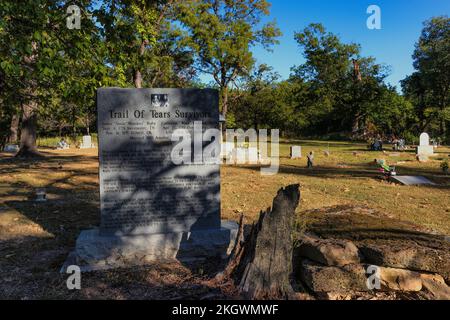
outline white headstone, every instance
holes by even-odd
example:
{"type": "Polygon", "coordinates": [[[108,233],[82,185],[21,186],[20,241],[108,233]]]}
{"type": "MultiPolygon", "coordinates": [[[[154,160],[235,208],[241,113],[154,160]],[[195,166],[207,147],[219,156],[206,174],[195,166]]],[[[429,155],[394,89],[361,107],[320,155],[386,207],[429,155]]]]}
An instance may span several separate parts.
{"type": "Polygon", "coordinates": [[[430,156],[434,154],[433,146],[429,145],[429,135],[425,132],[420,135],[420,144],[417,148],[417,155],[420,156],[426,156],[424,157],[430,156]]]}
{"type": "Polygon", "coordinates": [[[84,135],[82,139],[82,143],[80,147],[82,149],[93,148],[95,147],[93,143],[92,145],[92,137],[89,135],[84,135]]]}
{"type": "Polygon", "coordinates": [[[429,135],[425,132],[420,135],[420,146],[429,146],[429,135]]]}
{"type": "Polygon", "coordinates": [[[258,152],[258,148],[254,147],[249,147],[248,150],[248,162],[251,164],[257,164],[259,159],[258,152]]]}
{"type": "Polygon", "coordinates": [[[302,157],[301,152],[301,146],[291,146],[290,151],[290,155],[291,159],[298,159],[302,157]]]}
{"type": "Polygon", "coordinates": [[[236,160],[237,164],[244,164],[246,163],[247,155],[247,148],[236,148],[236,160]]]}
{"type": "Polygon", "coordinates": [[[234,148],[234,143],[232,142],[222,142],[221,145],[221,157],[227,159],[231,158],[232,157],[232,153],[234,148]]]}

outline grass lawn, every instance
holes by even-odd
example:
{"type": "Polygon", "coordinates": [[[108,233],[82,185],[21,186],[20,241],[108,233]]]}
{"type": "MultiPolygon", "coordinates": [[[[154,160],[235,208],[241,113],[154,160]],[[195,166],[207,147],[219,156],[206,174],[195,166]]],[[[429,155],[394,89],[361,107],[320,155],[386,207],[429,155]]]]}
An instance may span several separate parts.
{"type": "MultiPolygon", "coordinates": [[[[99,225],[98,167],[97,150],[79,149],[60,150],[42,149],[45,159],[30,161],[19,160],[5,154],[0,155],[0,298],[146,298],[150,299],[186,297],[183,292],[196,299],[212,293],[217,297],[230,297],[234,293],[226,288],[214,288],[209,282],[207,266],[186,269],[182,266],[160,265],[143,269],[138,273],[127,270],[110,271],[85,276],[81,292],[69,292],[65,287],[65,276],[59,274],[59,269],[70,251],[74,248],[76,238],[81,230],[99,225]],[[45,203],[34,203],[35,191],[37,187],[45,187],[49,201],[45,203]]],[[[449,159],[450,148],[439,148],[435,157],[427,163],[418,163],[413,152],[369,152],[364,144],[342,142],[292,141],[280,144],[280,169],[278,174],[273,176],[262,176],[258,166],[221,166],[222,218],[236,220],[243,213],[248,223],[257,218],[260,211],[270,206],[273,198],[280,187],[295,183],[301,184],[301,202],[298,208],[298,225],[300,229],[316,228],[328,232],[366,228],[391,229],[397,224],[417,230],[446,235],[450,235],[450,176],[445,176],[438,166],[443,159],[449,159]],[[383,181],[373,164],[375,158],[384,159],[391,165],[396,165],[398,175],[422,175],[437,183],[437,186],[402,186],[383,181]],[[374,210],[382,215],[359,215],[355,213],[348,220],[321,221],[322,213],[330,208],[359,208],[363,211],[374,210]],[[293,144],[301,145],[303,155],[310,151],[315,151],[315,169],[306,169],[306,159],[289,160],[289,147],[293,144]],[[323,154],[324,149],[331,151],[328,157],[323,154]]]]}
{"type": "Polygon", "coordinates": [[[257,166],[223,166],[221,171],[222,181],[222,215],[228,218],[237,220],[241,212],[251,219],[256,218],[260,210],[269,207],[274,196],[279,188],[288,184],[301,183],[301,203],[298,208],[299,216],[311,210],[329,206],[348,205],[362,205],[377,209],[397,219],[412,222],[441,233],[450,234],[450,177],[443,174],[439,166],[443,159],[448,159],[450,148],[440,148],[433,160],[426,163],[416,162],[414,152],[369,152],[364,144],[341,142],[293,141],[289,144],[285,143],[280,145],[280,165],[279,174],[272,176],[262,176],[257,166]],[[405,186],[393,184],[382,180],[373,163],[375,159],[385,159],[389,165],[396,165],[397,175],[419,175],[427,177],[438,184],[437,186],[405,186]],[[311,170],[306,168],[306,159],[294,160],[289,159],[289,146],[293,144],[301,145],[304,156],[311,151],[315,152],[315,168],[311,170]],[[324,150],[330,150],[330,156],[325,156],[324,150]]]}

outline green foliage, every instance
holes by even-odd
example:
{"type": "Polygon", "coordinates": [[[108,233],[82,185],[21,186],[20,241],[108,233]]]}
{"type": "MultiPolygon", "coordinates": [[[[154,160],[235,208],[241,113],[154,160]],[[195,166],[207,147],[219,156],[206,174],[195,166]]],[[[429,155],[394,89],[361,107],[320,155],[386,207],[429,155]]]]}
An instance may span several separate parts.
{"type": "Polygon", "coordinates": [[[226,116],[228,104],[228,93],[229,87],[238,77],[248,75],[253,68],[254,60],[251,49],[258,44],[268,48],[277,42],[276,38],[281,34],[275,23],[260,24],[262,17],[269,14],[269,3],[265,0],[209,0],[205,1],[195,0],[184,1],[178,8],[178,18],[187,34],[186,45],[192,50],[195,57],[195,67],[202,72],[211,75],[221,91],[221,101],[222,111],[226,116]]]}
{"type": "Polygon", "coordinates": [[[66,7],[74,3],[70,1],[25,0],[18,2],[0,2],[0,66],[1,84],[0,99],[2,116],[0,127],[0,140],[4,140],[8,134],[10,120],[13,114],[22,114],[23,106],[32,100],[38,109],[31,111],[38,114],[38,127],[40,132],[75,135],[79,132],[87,133],[95,123],[95,92],[98,87],[107,86],[129,87],[133,85],[133,77],[136,70],[141,72],[144,86],[189,86],[196,75],[191,66],[193,58],[180,42],[184,38],[184,34],[172,24],[173,12],[169,2],[173,4],[178,1],[147,1],[141,0],[101,1],[99,7],[96,1],[85,0],[75,2],[81,8],[81,29],[69,29],[66,25],[66,7]],[[88,18],[88,12],[92,13],[92,19],[88,18]]]}
{"type": "Polygon", "coordinates": [[[450,18],[446,17],[435,17],[424,22],[424,27],[415,48],[413,55],[415,72],[402,81],[402,86],[405,96],[412,101],[419,120],[417,131],[427,130],[434,134],[450,141],[450,132],[448,129],[450,122],[450,61],[449,57],[450,47],[450,18]]]}
{"type": "Polygon", "coordinates": [[[397,93],[395,88],[390,87],[383,82],[389,71],[387,67],[375,63],[374,57],[361,57],[359,44],[345,44],[335,35],[326,31],[322,24],[312,24],[294,36],[303,52],[305,63],[292,68],[292,74],[289,80],[279,82],[276,74],[267,65],[260,65],[245,80],[245,86],[240,90],[234,90],[231,95],[231,111],[235,118],[237,125],[246,128],[279,128],[285,136],[342,137],[344,132],[347,137],[368,138],[373,135],[382,134],[406,135],[411,125],[416,119],[413,106],[407,99],[397,93]],[[353,64],[353,58],[358,62],[360,77],[356,76],[353,64]]]}
{"type": "MultiPolygon", "coordinates": [[[[54,148],[55,148],[62,138],[64,138],[66,142],[71,146],[69,147],[76,147],[81,143],[82,139],[82,135],[72,136],[60,135],[62,136],[56,136],[52,137],[48,136],[38,137],[37,140],[37,144],[39,147],[54,148]]],[[[92,142],[97,145],[98,145],[97,138],[97,134],[93,133],[95,134],[90,135],[92,136],[92,142]]]]}
{"type": "Polygon", "coordinates": [[[81,29],[70,30],[66,26],[66,8],[72,1],[25,0],[18,2],[0,1],[0,145],[5,142],[10,130],[12,117],[24,114],[24,107],[32,105],[38,117],[38,135],[71,136],[88,133],[96,126],[95,93],[97,88],[104,86],[133,87],[206,87],[198,78],[198,74],[210,74],[221,93],[221,110],[226,116],[226,127],[280,128],[285,136],[307,136],[367,138],[376,134],[391,134],[404,137],[411,143],[423,129],[429,130],[434,135],[449,139],[450,106],[449,102],[450,74],[450,18],[438,17],[426,21],[413,55],[415,72],[402,82],[403,96],[384,82],[390,68],[376,63],[375,58],[362,56],[360,44],[342,42],[338,36],[328,31],[320,24],[312,24],[294,35],[306,62],[292,68],[290,79],[282,81],[269,65],[262,64],[256,65],[252,52],[255,46],[261,46],[269,50],[277,41],[280,31],[273,22],[263,23],[264,18],[269,15],[270,4],[265,0],[156,0],[132,0],[76,1],[82,12],[81,29]]]}

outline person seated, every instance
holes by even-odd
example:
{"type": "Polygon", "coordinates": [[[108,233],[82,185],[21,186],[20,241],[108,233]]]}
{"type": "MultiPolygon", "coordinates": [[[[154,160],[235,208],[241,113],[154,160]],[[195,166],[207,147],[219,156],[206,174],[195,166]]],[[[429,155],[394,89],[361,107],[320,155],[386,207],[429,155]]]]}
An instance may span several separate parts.
{"type": "Polygon", "coordinates": [[[380,167],[379,171],[383,173],[384,175],[391,176],[396,175],[395,168],[396,167],[390,167],[386,162],[384,159],[375,159],[374,162],[380,167]]]}
{"type": "Polygon", "coordinates": [[[64,138],[60,138],[62,139],[58,142],[57,147],[57,149],[61,150],[65,149],[69,149],[70,146],[66,142],[64,138]]]}
{"type": "Polygon", "coordinates": [[[382,151],[382,144],[381,140],[376,140],[372,145],[372,150],[375,151],[382,151]]]}

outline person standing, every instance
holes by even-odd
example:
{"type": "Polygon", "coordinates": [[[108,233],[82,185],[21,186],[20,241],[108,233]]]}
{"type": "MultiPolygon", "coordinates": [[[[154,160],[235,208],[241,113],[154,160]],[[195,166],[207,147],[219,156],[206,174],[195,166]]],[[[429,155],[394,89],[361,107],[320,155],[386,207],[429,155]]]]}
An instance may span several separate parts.
{"type": "Polygon", "coordinates": [[[307,155],[307,167],[309,168],[313,168],[314,155],[312,151],[307,155]]]}

